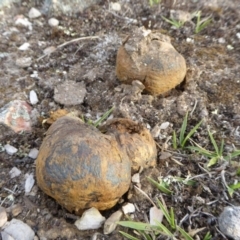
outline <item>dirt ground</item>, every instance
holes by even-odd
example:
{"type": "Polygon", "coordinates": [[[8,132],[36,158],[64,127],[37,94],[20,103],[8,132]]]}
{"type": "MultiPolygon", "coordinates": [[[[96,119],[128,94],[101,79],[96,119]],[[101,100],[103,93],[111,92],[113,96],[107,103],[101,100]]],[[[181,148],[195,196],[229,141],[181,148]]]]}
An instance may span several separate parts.
{"type": "MultiPolygon", "coordinates": [[[[169,187],[173,192],[171,196],[162,193],[166,205],[174,209],[177,222],[188,232],[194,229],[206,228],[197,234],[194,239],[202,239],[209,230],[213,239],[225,239],[219,232],[216,219],[226,205],[240,205],[239,190],[235,191],[232,197],[229,196],[224,180],[229,185],[240,181],[236,171],[239,167],[239,156],[231,162],[221,161],[210,169],[206,167],[209,159],[185,149],[173,150],[171,137],[174,130],[179,133],[184,116],[189,110],[188,132],[202,119],[203,123],[194,135],[193,140],[206,149],[214,150],[210,142],[207,129],[211,129],[218,144],[224,139],[224,155],[240,148],[240,35],[240,5],[238,0],[226,1],[163,1],[150,7],[148,0],[119,0],[122,10],[118,12],[111,10],[109,1],[104,1],[72,16],[54,15],[43,8],[43,3],[26,1],[3,10],[0,23],[0,107],[14,99],[28,100],[29,90],[35,90],[40,101],[35,107],[40,116],[31,133],[19,134],[4,134],[0,137],[2,145],[9,143],[20,150],[17,154],[10,156],[5,152],[0,152],[0,199],[3,207],[7,208],[14,204],[18,204],[23,208],[17,218],[30,225],[40,239],[125,239],[117,232],[121,229],[127,232],[130,230],[119,227],[111,234],[107,236],[103,235],[101,228],[96,231],[79,231],[73,224],[76,219],[75,215],[68,212],[40,190],[36,182],[30,194],[24,195],[24,174],[35,173],[35,164],[27,155],[30,149],[39,148],[47,128],[41,121],[49,116],[49,112],[63,108],[69,111],[77,110],[80,116],[94,121],[111,107],[115,107],[113,117],[127,117],[142,123],[151,130],[165,122],[171,123],[166,129],[162,129],[155,139],[158,146],[158,163],[156,168],[144,170],[141,174],[141,188],[155,201],[161,193],[147,181],[146,177],[168,179],[172,177],[191,178],[195,181],[194,186],[185,185],[177,182],[172,182],[169,187]],[[173,46],[185,57],[188,69],[185,81],[166,95],[154,97],[144,92],[136,98],[129,95],[129,86],[124,85],[116,78],[115,71],[116,54],[122,40],[136,28],[141,26],[152,29],[160,29],[161,32],[170,36],[173,46]],[[54,101],[54,86],[67,80],[85,83],[87,93],[83,103],[72,106],[64,106],[54,101]],[[202,10],[202,17],[211,16],[213,22],[198,34],[194,33],[196,18],[186,23],[179,30],[170,26],[161,16],[170,17],[170,10],[182,10],[192,13],[198,10],[202,10]],[[16,16],[22,14],[26,17],[32,5],[45,13],[39,18],[32,20],[33,30],[13,25],[16,16]],[[51,45],[56,47],[73,39],[88,36],[99,36],[96,38],[76,41],[58,49],[48,56],[43,57],[43,50],[51,45]],[[15,60],[21,57],[31,57],[32,61],[30,67],[20,68],[15,65],[15,60]],[[9,171],[15,166],[23,172],[20,176],[12,179],[9,178],[9,171]],[[55,17],[60,21],[59,28],[51,28],[47,23],[49,17],[55,17]],[[30,50],[20,52],[17,48],[25,42],[30,43],[30,50]],[[17,28],[19,32],[15,32],[12,28],[17,28]],[[30,76],[37,72],[34,77],[30,76]]],[[[133,185],[123,200],[135,203],[139,210],[134,214],[135,221],[145,221],[151,204],[143,195],[135,191],[133,185]],[[130,192],[133,196],[127,200],[130,192]]],[[[121,203],[113,209],[102,213],[106,218],[113,212],[121,208],[121,203]]]]}

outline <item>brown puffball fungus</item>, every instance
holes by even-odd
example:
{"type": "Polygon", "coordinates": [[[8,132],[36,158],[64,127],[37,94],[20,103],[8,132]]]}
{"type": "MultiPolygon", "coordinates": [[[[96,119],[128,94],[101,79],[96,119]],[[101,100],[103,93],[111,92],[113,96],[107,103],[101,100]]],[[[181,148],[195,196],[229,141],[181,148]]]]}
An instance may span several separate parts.
{"type": "Polygon", "coordinates": [[[116,71],[118,79],[125,83],[130,84],[133,80],[138,80],[142,82],[149,93],[153,95],[157,95],[165,93],[172,89],[182,82],[186,74],[186,62],[182,55],[176,51],[172,45],[168,36],[164,35],[157,31],[146,30],[143,26],[135,30],[133,34],[127,38],[119,49],[117,54],[116,71]]]}
{"type": "Polygon", "coordinates": [[[120,149],[118,144],[114,137],[108,136],[103,134],[97,129],[92,126],[82,123],[79,119],[65,116],[54,122],[47,132],[46,136],[42,143],[36,163],[36,175],[38,186],[48,195],[54,198],[57,202],[68,210],[77,214],[81,214],[83,210],[94,207],[100,210],[108,209],[114,206],[122,195],[128,190],[131,179],[131,163],[127,155],[120,149]]]}
{"type": "Polygon", "coordinates": [[[120,145],[126,152],[128,156],[132,163],[132,173],[136,172],[141,168],[139,167],[145,168],[152,167],[156,165],[157,152],[156,145],[152,136],[150,132],[141,124],[135,122],[129,119],[116,118],[108,121],[104,126],[99,129],[104,129],[105,134],[114,135],[116,139],[120,145]]]}
{"type": "Polygon", "coordinates": [[[131,168],[133,159],[133,171],[140,167],[153,166],[156,164],[156,146],[148,130],[130,120],[126,120],[118,119],[106,124],[102,129],[106,130],[104,134],[96,128],[84,123],[79,119],[75,117],[64,116],[53,123],[47,132],[46,136],[42,143],[36,163],[36,175],[38,186],[48,195],[54,198],[57,202],[68,210],[79,215],[87,208],[94,207],[100,210],[105,210],[113,207],[122,196],[129,188],[131,180],[131,168]],[[152,150],[148,147],[153,143],[152,150]]]}

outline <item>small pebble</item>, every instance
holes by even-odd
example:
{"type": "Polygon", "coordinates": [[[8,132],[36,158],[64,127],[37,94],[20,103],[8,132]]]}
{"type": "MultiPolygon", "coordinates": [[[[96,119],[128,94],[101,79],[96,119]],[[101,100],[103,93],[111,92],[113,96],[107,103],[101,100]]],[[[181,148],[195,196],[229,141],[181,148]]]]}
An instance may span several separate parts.
{"type": "Polygon", "coordinates": [[[31,57],[21,57],[23,58],[19,58],[16,60],[16,64],[18,67],[25,68],[31,66],[32,62],[32,61],[31,57]]]}
{"type": "Polygon", "coordinates": [[[37,9],[33,7],[32,7],[29,12],[28,14],[29,18],[37,18],[41,16],[41,12],[37,9]]]}
{"type": "Polygon", "coordinates": [[[13,218],[11,221],[6,224],[6,226],[2,232],[2,237],[4,232],[4,236],[9,236],[9,238],[4,238],[2,239],[11,240],[33,240],[33,239],[35,235],[34,231],[26,224],[20,220],[13,218]]]}
{"type": "Polygon", "coordinates": [[[135,183],[140,183],[140,175],[141,174],[137,173],[133,175],[132,178],[132,182],[135,183]]]}
{"type": "Polygon", "coordinates": [[[25,174],[26,181],[25,182],[25,193],[30,193],[31,190],[35,182],[34,177],[33,179],[33,174],[25,174]]]}
{"type": "Polygon", "coordinates": [[[25,51],[29,49],[30,45],[30,44],[26,42],[27,43],[22,44],[18,49],[22,51],[25,51]]]}
{"type": "Polygon", "coordinates": [[[20,175],[21,174],[21,170],[20,170],[16,167],[14,167],[10,170],[9,175],[10,173],[10,178],[14,178],[20,175]]]}
{"type": "Polygon", "coordinates": [[[15,21],[15,25],[25,27],[27,27],[31,32],[32,28],[32,24],[33,23],[29,22],[29,20],[22,15],[18,15],[15,19],[16,19],[15,21]]]}
{"type": "Polygon", "coordinates": [[[39,100],[38,99],[36,92],[33,90],[31,90],[29,95],[30,103],[33,105],[37,104],[39,100]]]}
{"type": "Polygon", "coordinates": [[[20,204],[15,204],[11,206],[6,209],[7,212],[12,214],[13,217],[16,217],[17,216],[22,212],[23,208],[20,204]]]}
{"type": "Polygon", "coordinates": [[[113,232],[116,228],[117,226],[117,222],[122,218],[123,212],[120,210],[119,210],[115,212],[105,221],[104,226],[104,234],[109,234],[113,232]]]}
{"type": "Polygon", "coordinates": [[[104,218],[96,208],[92,207],[84,212],[81,218],[79,219],[74,223],[79,230],[85,230],[96,229],[100,228],[105,220],[105,216],[104,218]]]}
{"type": "Polygon", "coordinates": [[[165,122],[160,125],[160,129],[164,130],[168,128],[170,124],[169,122],[165,122]]]}
{"type": "Polygon", "coordinates": [[[56,48],[57,47],[51,46],[49,47],[47,47],[47,48],[43,50],[44,55],[49,55],[54,52],[55,52],[56,48]]]}
{"type": "Polygon", "coordinates": [[[39,150],[35,148],[31,149],[28,155],[30,158],[35,159],[37,158],[39,150]]]}
{"type": "Polygon", "coordinates": [[[110,6],[113,11],[121,11],[121,7],[120,3],[116,2],[112,2],[111,1],[110,6]]]}
{"type": "Polygon", "coordinates": [[[126,215],[126,214],[130,213],[134,213],[135,211],[135,206],[131,203],[127,203],[126,205],[122,206],[123,213],[126,215]]]}
{"type": "Polygon", "coordinates": [[[163,218],[163,213],[161,209],[158,209],[158,208],[154,206],[155,207],[151,207],[149,213],[150,224],[153,225],[158,225],[158,221],[159,222],[161,223],[163,218]]]}
{"type": "Polygon", "coordinates": [[[57,27],[59,24],[59,20],[58,20],[55,18],[51,18],[48,20],[48,24],[52,27],[57,27]]]}
{"type": "Polygon", "coordinates": [[[6,209],[0,206],[0,228],[2,228],[7,221],[7,214],[6,209]]]}
{"type": "Polygon", "coordinates": [[[11,155],[15,154],[18,150],[18,149],[9,144],[7,144],[4,146],[6,153],[7,151],[7,154],[11,155]]]}
{"type": "Polygon", "coordinates": [[[236,34],[237,38],[240,39],[240,32],[239,32],[237,33],[236,34]]]}

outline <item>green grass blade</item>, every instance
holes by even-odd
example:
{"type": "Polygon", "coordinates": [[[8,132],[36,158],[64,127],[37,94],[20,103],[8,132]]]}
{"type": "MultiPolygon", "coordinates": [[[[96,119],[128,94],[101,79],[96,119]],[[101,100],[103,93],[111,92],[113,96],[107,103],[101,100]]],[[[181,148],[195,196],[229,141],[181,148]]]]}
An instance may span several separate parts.
{"type": "Polygon", "coordinates": [[[207,231],[206,235],[205,235],[203,240],[211,240],[212,236],[209,231],[208,233],[207,231]]]}
{"type": "Polygon", "coordinates": [[[202,22],[201,20],[198,28],[198,32],[196,33],[198,33],[204,29],[205,28],[211,23],[212,19],[208,18],[209,19],[203,19],[202,22]]]}
{"type": "Polygon", "coordinates": [[[185,116],[181,127],[180,134],[179,143],[180,141],[180,146],[182,147],[185,145],[182,144],[184,140],[184,137],[187,125],[188,115],[188,111],[185,116]]]}
{"type": "Polygon", "coordinates": [[[219,152],[219,154],[221,157],[223,154],[224,140],[222,138],[219,152]]]}
{"type": "Polygon", "coordinates": [[[220,154],[219,149],[215,140],[211,132],[209,131],[211,130],[208,130],[209,136],[212,144],[213,144],[215,151],[218,156],[220,156],[220,155],[219,152],[220,154]]]}
{"type": "Polygon", "coordinates": [[[174,237],[174,236],[170,230],[160,222],[158,220],[157,223],[157,229],[163,234],[170,237],[174,237]]]}
{"type": "Polygon", "coordinates": [[[169,213],[167,208],[157,199],[158,204],[160,209],[162,210],[163,214],[170,225],[171,225],[172,219],[171,221],[171,217],[169,213]]]}
{"type": "Polygon", "coordinates": [[[233,184],[229,185],[230,188],[234,190],[236,190],[240,188],[240,182],[236,183],[238,184],[233,184]]]}
{"type": "Polygon", "coordinates": [[[189,139],[196,131],[200,126],[201,125],[203,120],[201,120],[188,134],[183,141],[184,142],[180,142],[182,143],[182,147],[184,147],[186,142],[189,140],[189,139]]]}
{"type": "Polygon", "coordinates": [[[176,133],[177,132],[173,131],[173,135],[172,139],[173,147],[176,151],[177,148],[177,140],[176,133]]]}
{"type": "Polygon", "coordinates": [[[139,222],[127,221],[120,221],[116,223],[122,226],[130,228],[135,230],[146,231],[151,231],[152,229],[151,230],[151,225],[146,223],[139,222]]]}
{"type": "Polygon", "coordinates": [[[178,229],[181,234],[184,238],[186,240],[194,240],[185,230],[178,226],[178,229]]]}
{"type": "Polygon", "coordinates": [[[143,231],[139,231],[139,232],[143,237],[145,240],[153,240],[153,238],[148,234],[143,231]]]}
{"type": "Polygon", "coordinates": [[[232,152],[229,157],[229,158],[233,158],[240,155],[240,150],[235,150],[237,151],[232,152]]]}
{"type": "Polygon", "coordinates": [[[176,229],[175,217],[174,212],[172,207],[171,206],[170,211],[171,225],[172,228],[175,229],[176,229]]]}
{"type": "Polygon", "coordinates": [[[131,240],[138,240],[140,239],[136,238],[133,236],[129,234],[122,231],[119,231],[123,236],[131,240]]]}
{"type": "Polygon", "coordinates": [[[160,191],[169,195],[173,194],[171,193],[173,192],[169,190],[166,186],[167,185],[163,185],[163,183],[159,183],[152,179],[153,178],[147,177],[148,181],[158,188],[160,191]]]}
{"type": "Polygon", "coordinates": [[[95,127],[98,127],[104,120],[108,118],[108,117],[112,112],[114,108],[113,106],[112,108],[108,110],[108,111],[104,113],[102,117],[93,124],[95,127]]]}
{"type": "Polygon", "coordinates": [[[190,147],[186,147],[189,149],[197,152],[207,157],[212,158],[214,155],[214,153],[207,150],[203,148],[194,146],[188,146],[190,147]]]}
{"type": "Polygon", "coordinates": [[[218,162],[218,157],[216,156],[212,158],[211,158],[207,166],[208,167],[210,167],[214,165],[218,162]]]}

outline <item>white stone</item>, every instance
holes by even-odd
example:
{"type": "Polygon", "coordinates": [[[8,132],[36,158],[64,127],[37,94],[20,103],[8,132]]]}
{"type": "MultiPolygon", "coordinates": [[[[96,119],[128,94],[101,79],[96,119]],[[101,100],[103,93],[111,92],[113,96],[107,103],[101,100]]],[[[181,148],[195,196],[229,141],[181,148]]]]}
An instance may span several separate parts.
{"type": "Polygon", "coordinates": [[[137,173],[133,175],[132,178],[132,182],[135,183],[140,183],[140,175],[141,174],[137,173]]]}
{"type": "Polygon", "coordinates": [[[151,207],[149,213],[150,224],[153,225],[158,225],[158,221],[159,222],[161,223],[163,218],[163,213],[161,209],[158,209],[158,208],[154,206],[155,207],[151,207]]]}
{"type": "Polygon", "coordinates": [[[5,224],[7,221],[7,213],[5,209],[6,208],[4,208],[0,206],[0,228],[2,228],[5,224]]]}
{"type": "Polygon", "coordinates": [[[55,18],[51,18],[48,20],[48,24],[52,27],[57,27],[59,24],[59,20],[58,20],[55,18]]]}
{"type": "Polygon", "coordinates": [[[41,16],[41,12],[37,9],[33,7],[32,7],[29,12],[28,14],[29,18],[37,18],[41,16]]]}
{"type": "Polygon", "coordinates": [[[16,19],[15,24],[18,26],[20,26],[27,27],[31,32],[32,28],[32,24],[33,23],[29,22],[29,20],[22,15],[20,15],[16,17],[16,19]]]}
{"type": "Polygon", "coordinates": [[[19,176],[21,174],[21,170],[20,170],[16,167],[14,167],[10,170],[9,175],[10,173],[10,178],[13,178],[19,176]]]}
{"type": "Polygon", "coordinates": [[[4,147],[6,152],[10,155],[11,155],[15,154],[18,150],[18,149],[9,144],[6,144],[4,147]]]}
{"type": "Polygon", "coordinates": [[[38,99],[36,92],[33,90],[31,90],[29,95],[30,103],[33,105],[37,104],[39,100],[38,99]]]}
{"type": "Polygon", "coordinates": [[[164,130],[168,128],[170,124],[169,122],[165,122],[160,125],[160,129],[164,130]]]}
{"type": "Polygon", "coordinates": [[[74,223],[79,230],[85,230],[96,229],[100,228],[105,220],[105,216],[104,218],[96,208],[92,207],[84,212],[81,218],[79,219],[74,223]]]}
{"type": "Polygon", "coordinates": [[[194,39],[190,38],[186,38],[186,42],[189,43],[194,43],[194,39]]]}
{"type": "Polygon", "coordinates": [[[24,57],[16,59],[16,65],[19,67],[26,68],[24,67],[29,67],[32,63],[32,58],[30,57],[24,57]]]}
{"type": "MultiPolygon", "coordinates": [[[[2,233],[4,232],[6,234],[4,234],[5,236],[9,235],[10,236],[15,240],[33,240],[33,239],[35,235],[34,231],[26,224],[20,220],[16,219],[13,218],[11,221],[6,224],[7,225],[4,229],[2,233]]],[[[7,239],[9,239],[8,237],[7,239]]]]}
{"type": "Polygon", "coordinates": [[[27,43],[22,44],[18,49],[22,51],[24,51],[28,49],[29,49],[30,45],[30,44],[26,42],[27,43]]]}
{"type": "Polygon", "coordinates": [[[35,159],[37,158],[39,150],[35,148],[31,149],[28,155],[30,158],[35,159]]]}
{"type": "Polygon", "coordinates": [[[134,213],[135,212],[135,208],[134,204],[130,203],[125,204],[127,205],[122,206],[122,209],[125,215],[129,213],[134,213]]]}
{"type": "Polygon", "coordinates": [[[115,212],[105,221],[104,226],[104,234],[109,234],[113,232],[116,228],[118,220],[119,222],[121,218],[123,214],[124,213],[120,210],[119,210],[115,212]]]}
{"type": "Polygon", "coordinates": [[[237,38],[240,39],[240,32],[239,32],[237,33],[236,34],[237,38]]]}
{"type": "Polygon", "coordinates": [[[218,219],[218,221],[219,227],[222,233],[230,237],[235,240],[240,240],[240,207],[238,206],[227,206],[229,207],[225,207],[223,211],[220,215],[218,219]]]}
{"type": "Polygon", "coordinates": [[[224,44],[226,42],[225,38],[222,37],[218,39],[218,41],[219,43],[224,44]]]}
{"type": "Polygon", "coordinates": [[[121,11],[121,7],[120,3],[116,2],[112,2],[111,1],[110,6],[113,11],[121,11]]]}
{"type": "Polygon", "coordinates": [[[33,179],[33,174],[25,174],[25,179],[26,177],[25,184],[25,193],[29,193],[31,190],[35,182],[34,177],[33,179]]]}

